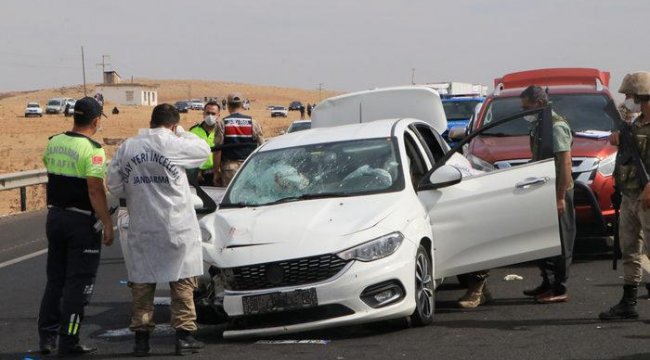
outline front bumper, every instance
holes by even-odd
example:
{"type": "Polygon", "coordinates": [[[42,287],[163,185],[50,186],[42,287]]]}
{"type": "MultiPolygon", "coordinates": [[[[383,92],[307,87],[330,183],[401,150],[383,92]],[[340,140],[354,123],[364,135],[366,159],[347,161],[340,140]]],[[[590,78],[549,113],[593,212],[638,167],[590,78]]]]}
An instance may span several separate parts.
{"type": "Polygon", "coordinates": [[[345,325],[349,325],[396,318],[411,315],[415,308],[414,295],[414,262],[417,246],[406,239],[395,253],[385,258],[371,262],[352,261],[335,276],[323,282],[292,287],[240,292],[225,291],[224,309],[233,321],[231,327],[224,332],[224,338],[231,338],[270,335],[278,335],[345,325]],[[258,315],[244,315],[242,298],[246,296],[302,290],[315,288],[319,307],[303,310],[289,311],[258,315]],[[404,296],[401,300],[379,308],[373,308],[361,300],[360,296],[367,287],[387,281],[398,281],[404,290],[404,296]]]}

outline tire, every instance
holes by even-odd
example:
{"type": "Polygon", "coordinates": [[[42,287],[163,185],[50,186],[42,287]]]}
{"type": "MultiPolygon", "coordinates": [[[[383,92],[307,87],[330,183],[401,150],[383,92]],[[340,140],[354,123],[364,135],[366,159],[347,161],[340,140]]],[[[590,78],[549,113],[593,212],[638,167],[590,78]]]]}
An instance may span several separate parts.
{"type": "Polygon", "coordinates": [[[411,321],[414,326],[421,326],[432,324],[435,306],[432,270],[432,266],[430,256],[424,246],[420,245],[415,257],[415,298],[416,308],[411,316],[411,321]]]}
{"type": "Polygon", "coordinates": [[[197,323],[214,325],[224,323],[228,321],[228,317],[223,308],[214,304],[214,293],[211,282],[211,279],[206,277],[201,277],[199,280],[199,284],[198,288],[194,290],[194,295],[193,297],[197,320],[196,318],[197,323]]]}

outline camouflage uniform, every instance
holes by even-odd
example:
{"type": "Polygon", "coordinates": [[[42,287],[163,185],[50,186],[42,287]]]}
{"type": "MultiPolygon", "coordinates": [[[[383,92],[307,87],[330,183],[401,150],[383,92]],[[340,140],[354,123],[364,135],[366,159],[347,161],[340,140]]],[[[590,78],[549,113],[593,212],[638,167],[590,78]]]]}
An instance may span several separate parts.
{"type": "MultiPolygon", "coordinates": [[[[193,291],[199,285],[196,276],[169,283],[171,292],[171,325],[174,329],[178,329],[193,332],[197,330],[196,319],[196,313],[193,298],[193,291]]],[[[155,325],[153,320],[154,310],[154,295],[156,287],[155,283],[128,283],[132,291],[133,302],[132,303],[132,316],[129,328],[133,331],[152,331],[155,325]]]]}
{"type": "MultiPolygon", "coordinates": [[[[227,159],[222,156],[221,165],[220,164],[221,182],[221,186],[228,186],[234,177],[236,173],[246,159],[235,160],[227,159]]],[[[224,143],[225,125],[223,121],[219,121],[215,130],[214,141],[215,145],[223,145],[224,143]]],[[[253,138],[256,142],[258,146],[263,144],[264,140],[261,126],[257,122],[253,120],[252,123],[253,138]]]]}

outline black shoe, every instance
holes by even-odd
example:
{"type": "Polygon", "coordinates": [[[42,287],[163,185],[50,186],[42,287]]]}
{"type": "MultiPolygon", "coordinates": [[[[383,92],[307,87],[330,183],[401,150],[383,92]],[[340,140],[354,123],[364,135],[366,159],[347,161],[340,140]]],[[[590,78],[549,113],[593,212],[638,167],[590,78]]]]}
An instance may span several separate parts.
{"type": "Polygon", "coordinates": [[[150,331],[135,331],[135,337],[134,356],[139,357],[143,357],[148,355],[150,351],[149,339],[150,335],[150,331]]]}
{"type": "Polygon", "coordinates": [[[175,354],[181,356],[199,352],[204,346],[204,344],[193,337],[189,331],[183,330],[177,330],[176,335],[175,354]]]}
{"type": "Polygon", "coordinates": [[[536,297],[545,293],[552,289],[548,282],[542,282],[539,286],[533,289],[528,289],[523,291],[523,295],[529,296],[536,297]]]}
{"type": "Polygon", "coordinates": [[[56,336],[49,336],[45,337],[41,337],[41,339],[39,342],[39,352],[43,355],[48,355],[52,353],[56,350],[56,336]]]}
{"type": "Polygon", "coordinates": [[[58,353],[58,357],[73,357],[80,356],[93,353],[97,351],[97,348],[92,347],[88,347],[80,344],[74,346],[69,348],[60,347],[58,353]]]}
{"type": "Polygon", "coordinates": [[[626,304],[621,302],[611,308],[607,311],[599,313],[599,319],[604,321],[619,320],[625,320],[638,319],[639,315],[634,305],[626,304]]]}

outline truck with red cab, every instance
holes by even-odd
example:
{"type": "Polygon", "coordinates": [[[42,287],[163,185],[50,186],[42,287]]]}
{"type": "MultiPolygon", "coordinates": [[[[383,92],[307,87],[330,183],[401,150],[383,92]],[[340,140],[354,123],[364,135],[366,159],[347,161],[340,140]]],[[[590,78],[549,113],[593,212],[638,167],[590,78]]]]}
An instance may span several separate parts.
{"type": "MultiPolygon", "coordinates": [[[[615,121],[605,110],[607,104],[614,100],[608,88],[610,77],[609,72],[591,68],[552,68],[525,71],[508,74],[494,80],[495,90],[486,99],[476,118],[471,122],[469,131],[473,131],[490,123],[521,111],[520,93],[527,87],[531,85],[541,86],[547,90],[553,111],[566,119],[569,123],[573,133],[572,156],[572,169],[575,186],[574,197],[578,235],[583,237],[611,235],[615,218],[611,198],[614,188],[613,173],[617,148],[609,144],[608,136],[615,127],[615,121]]],[[[531,124],[523,118],[494,128],[473,139],[467,149],[467,157],[475,168],[487,171],[518,165],[529,162],[531,155],[529,141],[531,124]]]]}

